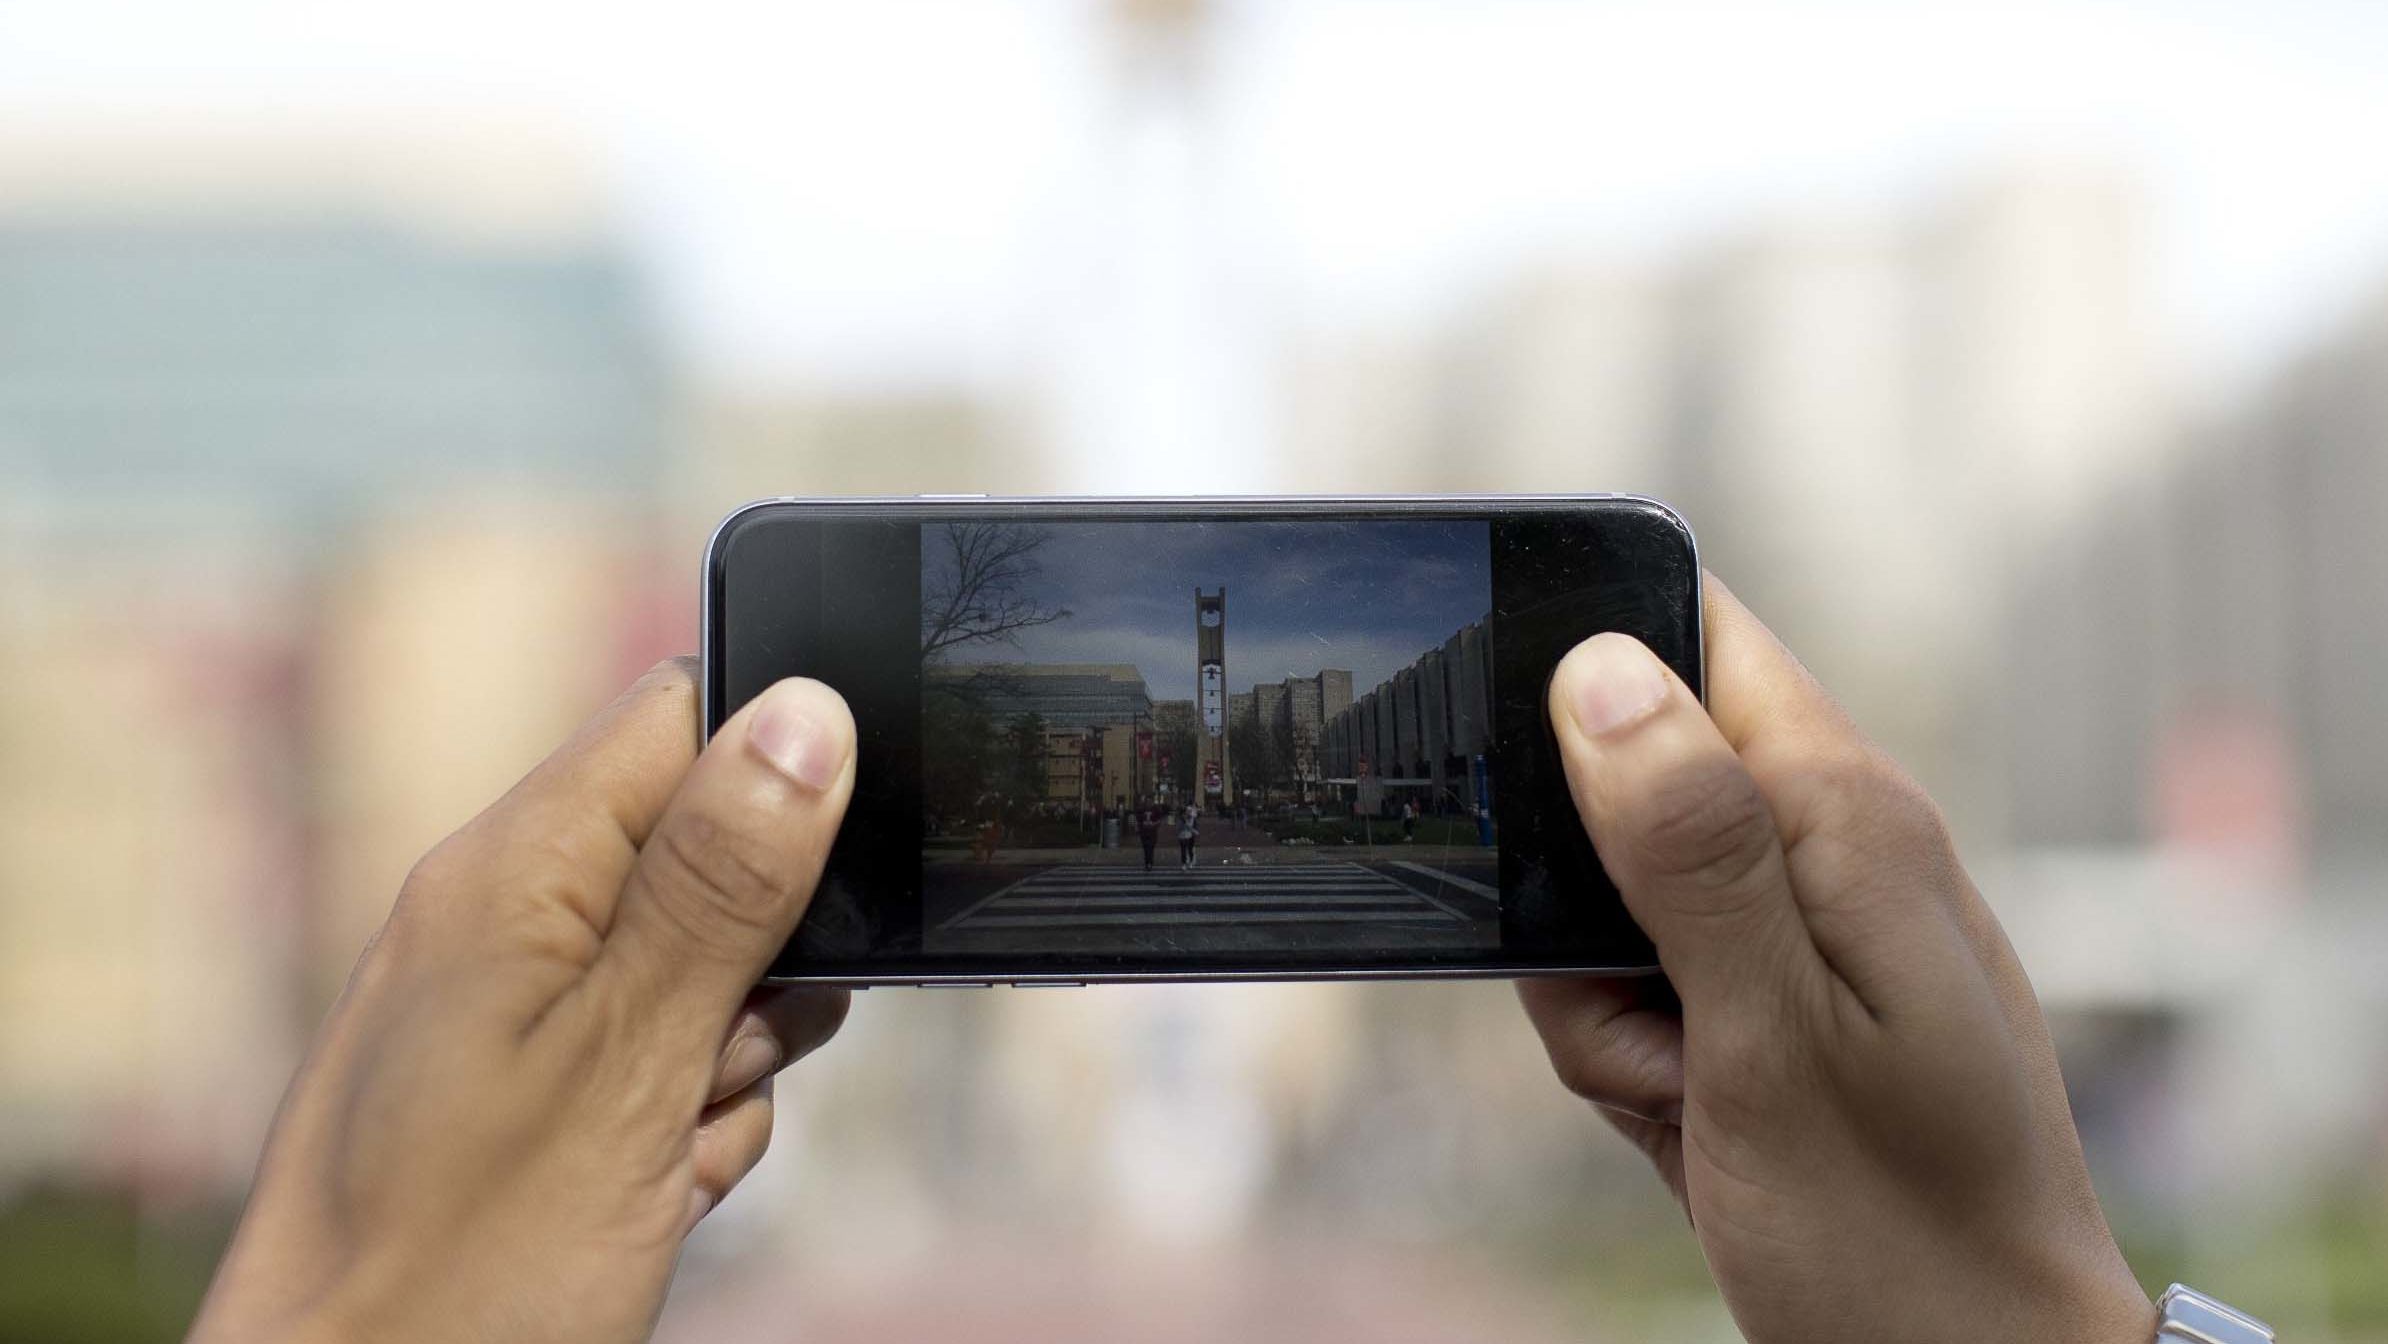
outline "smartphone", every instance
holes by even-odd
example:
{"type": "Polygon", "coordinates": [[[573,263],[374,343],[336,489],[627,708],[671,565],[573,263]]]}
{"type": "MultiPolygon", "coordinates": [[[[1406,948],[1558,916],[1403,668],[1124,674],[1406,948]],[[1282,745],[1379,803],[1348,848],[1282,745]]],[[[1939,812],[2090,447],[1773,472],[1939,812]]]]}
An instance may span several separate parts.
{"type": "Polygon", "coordinates": [[[706,735],[778,678],[810,675],[842,693],[858,726],[857,786],[809,912],[769,972],[771,980],[856,984],[1051,985],[1104,981],[1626,973],[1654,970],[1654,953],[1606,877],[1569,798],[1544,704],[1553,667],[1574,644],[1604,630],[1637,636],[1697,693],[1702,686],[1700,569],[1691,529],[1661,502],[1628,496],[1059,499],[930,497],[759,500],[725,518],[706,549],[703,574],[703,722],[706,735]]]}

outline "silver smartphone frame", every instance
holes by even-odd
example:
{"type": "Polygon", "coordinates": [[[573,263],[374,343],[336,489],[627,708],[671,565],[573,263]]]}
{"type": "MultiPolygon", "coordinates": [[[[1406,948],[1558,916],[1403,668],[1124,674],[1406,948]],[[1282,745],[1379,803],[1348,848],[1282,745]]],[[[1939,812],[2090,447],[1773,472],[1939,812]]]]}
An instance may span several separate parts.
{"type": "MultiPolygon", "coordinates": [[[[1632,493],[1559,493],[1390,495],[1026,496],[952,493],[857,496],[777,496],[752,500],[726,513],[710,534],[700,561],[700,615],[698,749],[705,747],[712,718],[714,619],[712,581],[720,545],[734,523],[752,511],[791,504],[857,508],[886,507],[965,513],[981,508],[1132,509],[1199,511],[1207,507],[1328,513],[1357,509],[1431,511],[1452,508],[1634,504],[1654,508],[1672,520],[1690,544],[1693,573],[1693,632],[1702,668],[1702,700],[1706,698],[1705,572],[1695,531],[1676,509],[1655,497],[1632,493]]],[[[1095,984],[1281,982],[1364,980],[1454,980],[1559,977],[1644,977],[1662,974],[1656,963],[1631,966],[1593,964],[1528,967],[1383,967],[1312,970],[1145,970],[1110,972],[1022,972],[993,977],[975,972],[893,974],[882,976],[826,975],[766,975],[768,984],[816,984],[846,987],[993,988],[1080,987],[1095,984]]]]}

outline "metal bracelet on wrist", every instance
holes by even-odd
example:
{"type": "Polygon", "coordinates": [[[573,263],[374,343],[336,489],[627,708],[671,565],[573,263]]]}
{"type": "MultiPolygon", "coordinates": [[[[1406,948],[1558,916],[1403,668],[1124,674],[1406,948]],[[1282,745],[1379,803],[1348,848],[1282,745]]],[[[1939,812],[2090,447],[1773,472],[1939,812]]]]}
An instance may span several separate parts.
{"type": "Polygon", "coordinates": [[[2275,1344],[2274,1330],[2262,1322],[2182,1284],[2173,1283],[2158,1300],[2159,1322],[2156,1334],[2157,1344],[2275,1344]]]}

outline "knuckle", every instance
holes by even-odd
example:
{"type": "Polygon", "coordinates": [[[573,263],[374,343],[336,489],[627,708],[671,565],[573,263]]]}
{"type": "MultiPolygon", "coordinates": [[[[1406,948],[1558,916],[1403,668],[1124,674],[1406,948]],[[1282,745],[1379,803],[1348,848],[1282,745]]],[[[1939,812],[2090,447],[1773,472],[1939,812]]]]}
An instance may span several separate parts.
{"type": "Polygon", "coordinates": [[[770,842],[704,813],[690,811],[656,830],[643,856],[651,866],[651,884],[668,907],[677,902],[694,906],[681,912],[693,918],[697,934],[709,929],[735,935],[756,934],[776,929],[791,889],[789,866],[770,842]]]}
{"type": "Polygon", "coordinates": [[[438,902],[469,881],[475,864],[467,851],[470,842],[461,830],[441,840],[415,861],[399,887],[400,904],[419,905],[438,902]]]}
{"type": "Polygon", "coordinates": [[[1632,1085],[1639,1061],[1626,1052],[1631,1048],[1624,1042],[1614,1018],[1573,1034],[1551,1052],[1553,1069],[1561,1085],[1577,1097],[1600,1104],[1633,1103],[1639,1090],[1632,1085]]]}
{"type": "Polygon", "coordinates": [[[638,692],[680,695],[692,693],[695,688],[699,671],[699,661],[695,655],[683,654],[662,659],[640,677],[633,689],[638,692]]]}
{"type": "Polygon", "coordinates": [[[806,1009],[797,1027],[782,1044],[784,1049],[783,1065],[804,1058],[831,1040],[843,1026],[850,1010],[850,996],[842,989],[806,996],[806,1009]]]}
{"type": "Polygon", "coordinates": [[[662,660],[639,677],[616,701],[616,711],[636,717],[648,714],[694,714],[700,670],[696,657],[681,655],[662,660]]]}
{"type": "Polygon", "coordinates": [[[1550,1051],[1551,1064],[1558,1081],[1570,1093],[1585,1100],[1599,1102],[1608,1099],[1610,1089],[1606,1086],[1607,1073],[1593,1051],[1577,1040],[1567,1040],[1550,1051]]]}
{"type": "Polygon", "coordinates": [[[1830,814],[1837,827],[1855,839],[1904,850],[1919,846],[1947,847],[1952,844],[1945,815],[1917,780],[1880,752],[1868,751],[1839,758],[1824,767],[1826,797],[1832,800],[1830,814]]]}
{"type": "Polygon", "coordinates": [[[1725,891],[1740,887],[1759,871],[1778,842],[1774,818],[1756,783],[1736,759],[1705,758],[1677,766],[1660,777],[1645,795],[1633,843],[1649,866],[1661,874],[1685,880],[1706,891],[1725,891]]]}

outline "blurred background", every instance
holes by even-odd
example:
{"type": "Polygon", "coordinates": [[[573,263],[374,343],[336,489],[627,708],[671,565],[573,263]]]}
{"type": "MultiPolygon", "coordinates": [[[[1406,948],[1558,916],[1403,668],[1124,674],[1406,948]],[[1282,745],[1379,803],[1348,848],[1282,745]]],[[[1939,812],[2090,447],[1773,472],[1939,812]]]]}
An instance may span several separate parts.
{"type": "MultiPolygon", "coordinates": [[[[2376,680],[2388,633],[2388,8],[2349,1],[2011,0],[2003,5],[1055,0],[586,7],[539,0],[421,0],[404,6],[0,0],[0,1338],[60,1342],[177,1337],[233,1217],[287,1071],[410,863],[654,658],[694,646],[698,554],[713,520],[745,497],[779,493],[1641,490],[1678,503],[1720,571],[1942,800],[2051,1011],[2099,1188],[2144,1279],[2197,1281],[2309,1341],[2388,1341],[2388,698],[2376,680]]],[[[664,1340],[1729,1340],[1683,1221],[1632,1151],[1554,1083],[1505,985],[864,993],[842,1038],[783,1082],[777,1150],[693,1240],[664,1340]]]]}

